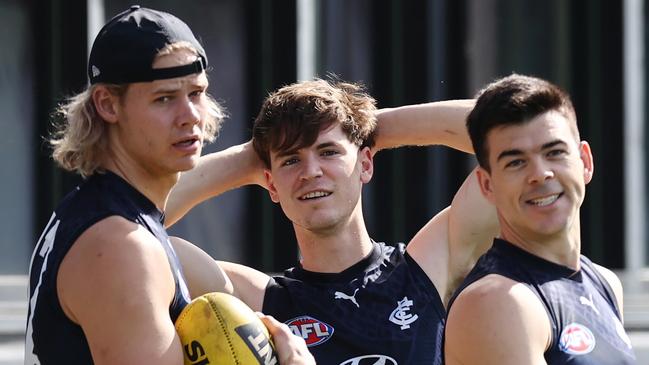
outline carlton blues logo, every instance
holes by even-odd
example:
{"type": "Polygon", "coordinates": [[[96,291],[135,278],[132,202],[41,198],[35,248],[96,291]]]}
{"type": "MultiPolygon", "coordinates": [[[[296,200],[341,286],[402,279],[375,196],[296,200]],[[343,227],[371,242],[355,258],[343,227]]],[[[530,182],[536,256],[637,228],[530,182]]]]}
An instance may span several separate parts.
{"type": "Polygon", "coordinates": [[[316,346],[325,342],[333,335],[334,331],[333,327],[312,317],[304,315],[306,316],[300,316],[285,322],[296,336],[302,337],[305,341],[308,347],[316,346]]]}
{"type": "Polygon", "coordinates": [[[258,364],[269,365],[278,365],[279,363],[273,347],[269,339],[260,327],[252,323],[247,323],[234,329],[243,340],[260,363],[258,364]]]}
{"type": "Polygon", "coordinates": [[[590,353],[595,347],[596,343],[595,338],[590,329],[585,326],[578,323],[572,323],[563,328],[559,341],[559,348],[564,352],[573,355],[584,355],[590,353]]]}

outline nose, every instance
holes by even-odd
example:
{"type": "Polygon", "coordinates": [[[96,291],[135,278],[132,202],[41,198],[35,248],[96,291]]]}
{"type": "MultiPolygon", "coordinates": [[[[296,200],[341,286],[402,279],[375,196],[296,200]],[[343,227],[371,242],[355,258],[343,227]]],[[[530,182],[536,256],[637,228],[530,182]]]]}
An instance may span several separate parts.
{"type": "Polygon", "coordinates": [[[198,105],[192,100],[188,97],[186,97],[181,100],[180,104],[179,119],[179,123],[184,126],[187,125],[194,125],[199,123],[201,119],[201,114],[198,105]]]}
{"type": "Polygon", "coordinates": [[[547,163],[539,159],[532,159],[529,163],[529,168],[528,183],[533,184],[542,183],[549,179],[553,179],[555,175],[554,172],[547,163]]]}
{"type": "Polygon", "coordinates": [[[302,166],[300,173],[300,180],[307,180],[320,177],[323,174],[320,163],[317,157],[312,154],[308,154],[303,157],[302,166]]]}

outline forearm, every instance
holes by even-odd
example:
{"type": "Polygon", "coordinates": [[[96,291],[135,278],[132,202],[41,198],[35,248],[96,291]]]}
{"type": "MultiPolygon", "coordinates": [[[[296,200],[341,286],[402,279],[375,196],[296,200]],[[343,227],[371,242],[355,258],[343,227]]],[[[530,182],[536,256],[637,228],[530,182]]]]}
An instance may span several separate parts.
{"type": "Polygon", "coordinates": [[[170,226],[180,219],[192,208],[201,202],[230,190],[246,185],[255,184],[263,185],[263,169],[262,164],[255,153],[250,142],[246,142],[221,151],[205,155],[201,157],[197,166],[191,170],[184,172],[171,192],[165,208],[166,220],[166,225],[170,226]]]}
{"type": "Polygon", "coordinates": [[[445,145],[465,152],[472,153],[472,146],[465,125],[466,118],[476,102],[471,99],[464,100],[451,100],[404,106],[395,108],[382,109],[377,112],[378,121],[377,125],[376,150],[391,148],[406,145],[445,145]]]}

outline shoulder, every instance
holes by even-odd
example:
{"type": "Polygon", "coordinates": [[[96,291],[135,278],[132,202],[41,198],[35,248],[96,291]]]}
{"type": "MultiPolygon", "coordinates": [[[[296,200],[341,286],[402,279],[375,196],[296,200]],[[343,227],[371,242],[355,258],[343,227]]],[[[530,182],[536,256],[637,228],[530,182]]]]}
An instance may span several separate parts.
{"type": "Polygon", "coordinates": [[[174,350],[159,352],[160,347],[177,341],[169,311],[175,292],[175,282],[165,250],[158,239],[145,228],[122,217],[111,216],[94,224],[80,235],[62,262],[57,279],[57,293],[65,314],[82,328],[92,352],[98,363],[142,363],[145,356],[157,363],[163,363],[159,359],[172,357],[181,359],[180,345],[171,345],[174,350]],[[132,338],[141,339],[133,344],[132,338]]]}
{"type": "Polygon", "coordinates": [[[623,287],[621,281],[617,275],[611,270],[600,265],[593,263],[594,267],[606,281],[609,285],[614,294],[617,306],[621,316],[623,315],[623,287]]]}
{"type": "MultiPolygon", "coordinates": [[[[143,226],[139,224],[120,216],[113,215],[100,220],[89,227],[77,238],[73,247],[70,251],[70,256],[75,257],[75,251],[77,255],[89,255],[84,258],[89,259],[94,255],[95,259],[127,259],[132,258],[133,260],[144,259],[149,259],[146,257],[141,257],[137,254],[150,254],[153,252],[158,252],[162,254],[162,258],[166,259],[166,254],[158,239],[148,230],[143,226]]],[[[161,257],[154,256],[150,258],[155,260],[161,257]]]]}
{"type": "Polygon", "coordinates": [[[159,241],[144,227],[119,216],[111,216],[94,224],[80,235],[62,261],[57,280],[58,291],[64,308],[68,305],[73,308],[81,295],[90,292],[94,293],[93,298],[99,299],[105,296],[114,298],[127,295],[138,296],[138,290],[151,291],[150,284],[155,284],[154,288],[161,289],[161,293],[166,293],[170,299],[173,295],[173,279],[165,252],[159,241]]]}
{"type": "Polygon", "coordinates": [[[551,335],[550,322],[542,304],[535,294],[525,285],[499,275],[490,274],[484,277],[465,288],[457,297],[449,311],[446,332],[445,350],[447,363],[518,364],[523,363],[536,364],[550,343],[551,335]],[[466,351],[467,347],[473,350],[466,351]]]}

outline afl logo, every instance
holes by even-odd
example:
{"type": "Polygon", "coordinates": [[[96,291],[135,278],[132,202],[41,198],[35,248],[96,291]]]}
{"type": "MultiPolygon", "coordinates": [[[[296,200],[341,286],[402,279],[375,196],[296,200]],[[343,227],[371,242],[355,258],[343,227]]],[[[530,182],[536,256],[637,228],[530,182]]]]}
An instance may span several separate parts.
{"type": "Polygon", "coordinates": [[[311,347],[319,345],[327,341],[334,334],[334,328],[331,326],[310,316],[300,316],[285,322],[294,334],[304,339],[308,347],[311,347]]]}
{"type": "Polygon", "coordinates": [[[572,323],[563,328],[559,341],[559,346],[560,350],[566,353],[574,355],[582,355],[590,353],[594,348],[596,343],[595,338],[590,329],[578,323],[572,323]]]}
{"type": "Polygon", "coordinates": [[[378,365],[376,364],[385,365],[398,365],[398,363],[392,358],[388,356],[382,355],[364,355],[347,360],[339,365],[378,365]]]}

